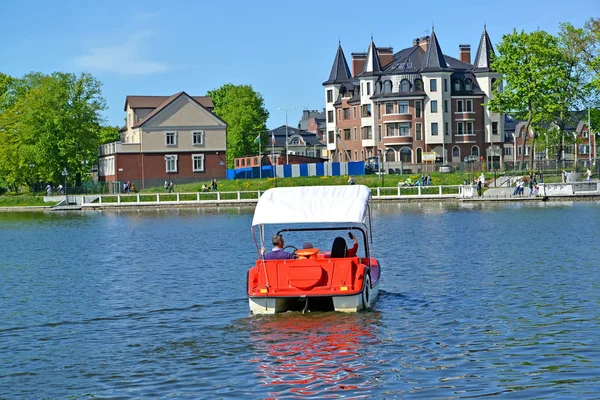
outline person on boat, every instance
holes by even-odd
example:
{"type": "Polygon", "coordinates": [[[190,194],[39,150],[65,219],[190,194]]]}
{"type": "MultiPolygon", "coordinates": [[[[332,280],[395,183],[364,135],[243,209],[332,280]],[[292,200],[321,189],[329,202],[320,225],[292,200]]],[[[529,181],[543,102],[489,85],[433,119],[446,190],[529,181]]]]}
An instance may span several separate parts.
{"type": "Polygon", "coordinates": [[[333,242],[332,249],[330,254],[330,258],[336,258],[355,257],[358,249],[358,241],[356,237],[350,232],[348,234],[350,238],[354,241],[353,248],[348,249],[345,239],[341,237],[336,237],[333,242]]]}
{"type": "MultiPolygon", "coordinates": [[[[296,258],[293,254],[283,250],[285,243],[283,236],[281,234],[277,234],[272,237],[272,242],[274,246],[272,250],[264,255],[264,260],[275,260],[288,259],[292,259],[296,258]]],[[[263,255],[265,250],[263,247],[263,255]]]]}

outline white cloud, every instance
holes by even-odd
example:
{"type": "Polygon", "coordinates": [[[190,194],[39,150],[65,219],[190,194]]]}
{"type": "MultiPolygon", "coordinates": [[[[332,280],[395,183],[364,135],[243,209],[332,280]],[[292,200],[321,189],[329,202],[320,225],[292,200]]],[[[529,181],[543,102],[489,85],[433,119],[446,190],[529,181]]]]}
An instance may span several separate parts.
{"type": "Polygon", "coordinates": [[[127,39],[122,43],[112,44],[106,46],[90,48],[87,54],[74,57],[75,64],[84,69],[94,72],[109,72],[127,75],[143,75],[160,73],[172,69],[167,64],[145,58],[141,51],[144,46],[144,42],[151,37],[148,33],[137,33],[127,39]]]}

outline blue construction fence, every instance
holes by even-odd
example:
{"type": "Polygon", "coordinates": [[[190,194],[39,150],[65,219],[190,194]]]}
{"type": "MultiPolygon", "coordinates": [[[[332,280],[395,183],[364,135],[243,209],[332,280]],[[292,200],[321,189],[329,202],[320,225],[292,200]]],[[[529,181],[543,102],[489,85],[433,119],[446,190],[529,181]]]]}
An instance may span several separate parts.
{"type": "Polygon", "coordinates": [[[365,163],[362,161],[354,162],[313,163],[309,164],[294,164],[271,166],[262,166],[262,172],[260,167],[253,167],[233,169],[233,170],[228,169],[226,176],[227,180],[240,179],[273,178],[275,176],[278,178],[318,176],[334,176],[365,175],[365,163]]]}

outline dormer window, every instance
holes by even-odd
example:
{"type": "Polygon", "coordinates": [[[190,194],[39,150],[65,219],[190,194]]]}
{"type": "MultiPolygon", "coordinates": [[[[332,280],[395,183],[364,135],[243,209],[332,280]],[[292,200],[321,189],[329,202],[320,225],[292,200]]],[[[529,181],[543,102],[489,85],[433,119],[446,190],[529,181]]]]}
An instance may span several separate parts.
{"type": "Polygon", "coordinates": [[[410,89],[410,84],[408,80],[404,79],[401,82],[401,92],[408,92],[410,89]]]}
{"type": "Polygon", "coordinates": [[[465,82],[465,91],[472,91],[472,81],[470,79],[466,79],[465,82]]]}
{"type": "Polygon", "coordinates": [[[461,87],[461,81],[458,79],[457,79],[453,81],[454,91],[459,92],[460,92],[462,88],[461,87]]]}
{"type": "Polygon", "coordinates": [[[392,91],[392,85],[391,81],[388,80],[384,82],[384,93],[391,93],[392,91]]]}
{"type": "Polygon", "coordinates": [[[423,81],[420,79],[416,79],[415,82],[415,90],[418,91],[423,91],[423,81]]]}

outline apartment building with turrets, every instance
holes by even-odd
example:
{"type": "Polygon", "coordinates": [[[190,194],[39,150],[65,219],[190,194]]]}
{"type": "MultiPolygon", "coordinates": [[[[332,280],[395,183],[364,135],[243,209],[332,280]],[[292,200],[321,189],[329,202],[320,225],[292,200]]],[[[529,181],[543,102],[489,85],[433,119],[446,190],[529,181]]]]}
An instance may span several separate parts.
{"type": "Polygon", "coordinates": [[[495,51],[484,27],[475,58],[471,63],[471,45],[459,45],[459,59],[443,53],[434,30],[431,35],[414,39],[412,46],[393,53],[392,47],[378,48],[371,37],[367,53],[352,53],[352,74],[345,58],[341,43],[338,47],[329,78],[323,85],[325,89],[326,131],[325,137],[330,159],[334,161],[364,160],[381,155],[384,161],[402,161],[406,163],[421,163],[428,160],[462,162],[466,159],[502,162],[504,135],[504,116],[492,112],[484,106],[492,95],[492,84],[501,77],[490,68],[495,51]]]}

